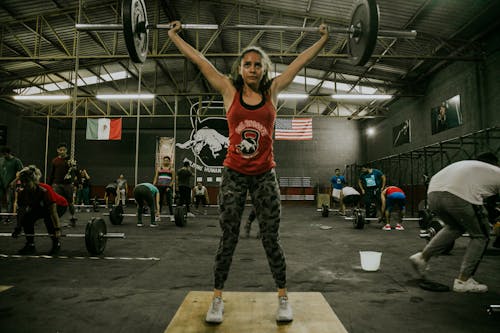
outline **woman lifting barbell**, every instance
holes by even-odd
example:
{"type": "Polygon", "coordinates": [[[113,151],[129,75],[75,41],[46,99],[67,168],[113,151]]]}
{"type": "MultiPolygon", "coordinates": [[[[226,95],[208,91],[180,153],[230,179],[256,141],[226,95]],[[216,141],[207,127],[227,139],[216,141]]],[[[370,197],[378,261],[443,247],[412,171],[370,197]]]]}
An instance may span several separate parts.
{"type": "Polygon", "coordinates": [[[43,218],[48,233],[52,239],[52,247],[47,255],[56,255],[60,250],[60,227],[58,211],[64,213],[63,207],[67,207],[68,203],[65,198],[59,195],[48,185],[39,182],[41,175],[40,170],[33,165],[24,168],[20,171],[18,176],[19,182],[19,187],[16,194],[17,220],[17,224],[11,236],[17,238],[23,228],[26,235],[26,243],[24,247],[17,252],[20,254],[34,254],[36,251],[34,241],[34,225],[37,220],[43,218]]]}
{"type": "Polygon", "coordinates": [[[222,95],[226,112],[229,131],[229,145],[225,159],[218,199],[220,210],[220,223],[222,234],[215,259],[213,298],[205,319],[209,323],[222,323],[224,306],[222,298],[222,289],[227,278],[233,255],[238,241],[242,215],[248,190],[257,214],[262,240],[278,292],[278,310],[276,318],[279,323],[294,320],[286,289],[286,266],[285,257],[279,241],[279,232],[281,209],[279,188],[274,168],[276,164],[273,155],[273,134],[277,107],[278,93],[287,87],[302,68],[316,57],[328,41],[328,27],[323,24],[319,26],[320,39],[302,53],[288,65],[281,75],[271,79],[271,61],[264,51],[257,47],[250,47],[244,50],[234,64],[231,78],[218,71],[210,61],[178,35],[182,27],[180,21],[174,21],[168,33],[170,39],[185,56],[198,67],[210,84],[222,95]]]}

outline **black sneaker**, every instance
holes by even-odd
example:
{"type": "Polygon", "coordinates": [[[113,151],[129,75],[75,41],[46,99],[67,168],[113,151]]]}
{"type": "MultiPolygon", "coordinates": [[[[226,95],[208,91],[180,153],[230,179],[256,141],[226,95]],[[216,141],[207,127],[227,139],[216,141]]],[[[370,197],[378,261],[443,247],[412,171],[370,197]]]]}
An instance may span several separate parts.
{"type": "Polygon", "coordinates": [[[51,250],[48,253],[49,256],[54,256],[59,254],[61,246],[60,242],[56,242],[58,243],[53,243],[51,250]]]}
{"type": "Polygon", "coordinates": [[[35,246],[36,245],[27,243],[23,248],[18,251],[18,254],[23,255],[28,255],[35,254],[36,250],[35,246]]]}

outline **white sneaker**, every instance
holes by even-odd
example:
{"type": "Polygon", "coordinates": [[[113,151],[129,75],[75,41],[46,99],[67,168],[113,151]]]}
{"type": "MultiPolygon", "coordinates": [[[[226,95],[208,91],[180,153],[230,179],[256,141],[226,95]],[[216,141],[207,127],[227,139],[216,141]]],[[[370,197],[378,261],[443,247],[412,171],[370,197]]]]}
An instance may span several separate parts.
{"type": "Polygon", "coordinates": [[[488,287],[486,285],[482,284],[481,284],[476,281],[471,277],[466,281],[462,281],[458,279],[454,279],[453,291],[458,292],[466,292],[479,293],[483,293],[488,291],[488,287]]]}
{"type": "Polygon", "coordinates": [[[409,257],[409,259],[414,269],[420,277],[424,277],[426,272],[427,264],[428,264],[426,260],[422,257],[422,254],[423,253],[419,252],[409,257]]]}
{"type": "Polygon", "coordinates": [[[175,222],[175,218],[172,214],[170,217],[170,222],[175,222]]]}
{"type": "Polygon", "coordinates": [[[195,217],[195,215],[193,213],[189,212],[187,213],[187,217],[195,217]]]}
{"type": "Polygon", "coordinates": [[[387,224],[381,229],[385,231],[390,231],[391,229],[391,225],[389,224],[387,224]]]}
{"type": "Polygon", "coordinates": [[[284,296],[280,296],[279,299],[279,305],[276,317],[276,321],[281,322],[289,322],[293,320],[293,312],[290,304],[288,300],[288,297],[284,296]]]}
{"type": "Polygon", "coordinates": [[[224,305],[224,303],[221,297],[214,297],[211,303],[208,311],[206,315],[205,321],[208,323],[222,323],[223,319],[224,305]]]}
{"type": "Polygon", "coordinates": [[[405,230],[403,226],[401,224],[397,224],[395,228],[395,230],[404,231],[405,230]]]}
{"type": "Polygon", "coordinates": [[[141,223],[137,223],[137,227],[141,227],[144,225],[141,223]]]}
{"type": "Polygon", "coordinates": [[[155,218],[155,222],[161,222],[161,217],[160,216],[156,216],[155,218]]]}

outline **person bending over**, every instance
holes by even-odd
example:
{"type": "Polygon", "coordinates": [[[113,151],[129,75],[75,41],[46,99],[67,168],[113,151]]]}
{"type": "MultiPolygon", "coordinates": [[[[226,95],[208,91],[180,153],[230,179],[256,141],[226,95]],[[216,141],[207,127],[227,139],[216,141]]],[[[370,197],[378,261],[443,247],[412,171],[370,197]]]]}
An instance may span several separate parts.
{"type": "Polygon", "coordinates": [[[345,186],[342,188],[341,195],[341,204],[344,208],[344,210],[346,206],[351,208],[358,207],[361,197],[360,193],[354,188],[350,186],[345,186]]]}
{"type": "Polygon", "coordinates": [[[137,227],[143,227],[142,218],[144,207],[149,207],[150,213],[150,227],[156,227],[158,222],[160,221],[160,195],[159,191],[153,184],[149,183],[141,183],[136,185],[134,189],[134,196],[137,206],[137,227]]]}
{"type": "Polygon", "coordinates": [[[19,173],[19,188],[16,196],[17,218],[17,224],[12,235],[15,239],[20,233],[22,228],[26,236],[26,243],[24,247],[17,252],[21,255],[32,254],[36,253],[34,238],[34,230],[35,222],[39,219],[43,219],[48,233],[52,239],[52,248],[47,255],[55,255],[59,253],[60,249],[60,225],[58,211],[64,215],[65,209],[58,209],[58,207],[67,207],[68,203],[65,198],[57,194],[49,185],[40,183],[39,180],[41,176],[40,170],[33,165],[31,165],[22,169],[19,173]]]}
{"type": "Polygon", "coordinates": [[[208,191],[206,187],[200,182],[197,182],[197,184],[193,189],[192,191],[194,199],[195,207],[197,210],[200,204],[203,206],[207,206],[209,201],[208,198],[208,191]]]}
{"type": "Polygon", "coordinates": [[[405,214],[405,208],[406,198],[405,194],[401,188],[394,186],[387,186],[381,193],[381,208],[382,216],[380,217],[381,221],[385,219],[385,224],[382,228],[382,230],[389,231],[391,230],[391,222],[390,220],[391,214],[395,208],[398,213],[398,217],[395,229],[400,231],[405,230],[401,223],[403,218],[405,214]]]}
{"type": "Polygon", "coordinates": [[[104,198],[105,204],[107,207],[111,207],[114,201],[115,202],[116,202],[117,194],[117,183],[115,182],[111,183],[109,183],[105,188],[104,198]]]}
{"type": "Polygon", "coordinates": [[[479,293],[488,291],[487,285],[479,283],[473,278],[480,263],[489,241],[490,226],[487,219],[482,217],[481,211],[486,199],[500,193],[500,169],[497,156],[492,153],[482,153],[474,160],[465,160],[453,163],[442,169],[431,178],[428,189],[428,201],[430,210],[444,222],[444,226],[429,242],[422,251],[415,254],[409,258],[414,268],[421,277],[425,276],[429,260],[433,257],[440,254],[465,232],[469,234],[470,238],[462,260],[458,276],[454,279],[453,288],[454,292],[470,292],[479,293]]]}

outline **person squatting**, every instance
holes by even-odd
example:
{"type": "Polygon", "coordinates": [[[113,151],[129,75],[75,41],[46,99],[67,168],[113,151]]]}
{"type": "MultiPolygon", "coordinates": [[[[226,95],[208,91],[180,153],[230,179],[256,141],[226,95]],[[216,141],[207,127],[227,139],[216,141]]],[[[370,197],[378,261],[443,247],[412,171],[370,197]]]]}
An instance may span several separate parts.
{"type": "Polygon", "coordinates": [[[40,182],[41,171],[33,165],[24,168],[20,171],[18,176],[19,184],[16,195],[17,217],[17,224],[11,236],[17,238],[23,229],[26,236],[26,243],[24,247],[17,252],[20,254],[34,254],[36,251],[34,237],[35,222],[39,219],[43,219],[48,233],[52,239],[52,246],[47,255],[57,255],[60,250],[60,224],[59,217],[63,215],[68,205],[67,200],[53,190],[51,186],[40,182]]]}

